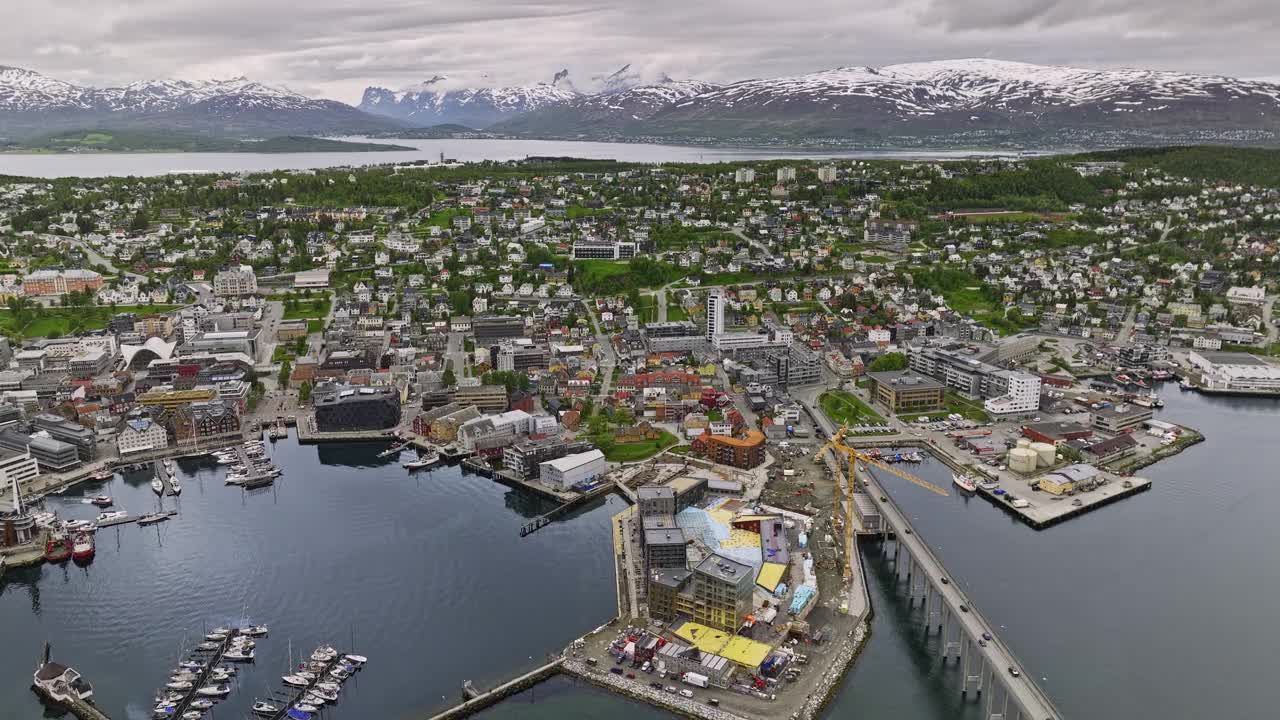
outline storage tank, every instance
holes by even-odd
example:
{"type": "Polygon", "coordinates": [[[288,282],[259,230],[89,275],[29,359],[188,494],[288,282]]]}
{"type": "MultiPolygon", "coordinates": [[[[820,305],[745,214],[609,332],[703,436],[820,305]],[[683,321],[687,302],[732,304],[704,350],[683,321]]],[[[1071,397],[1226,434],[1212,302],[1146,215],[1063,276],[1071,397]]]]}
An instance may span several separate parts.
{"type": "Polygon", "coordinates": [[[1016,442],[1016,447],[1021,448],[1028,448],[1031,444],[1031,440],[1027,438],[1019,438],[1016,442]]]}
{"type": "Polygon", "coordinates": [[[1056,461],[1056,446],[1050,443],[1038,442],[1030,444],[1029,449],[1033,450],[1038,456],[1041,467],[1048,467],[1053,465],[1056,461]]]}
{"type": "Polygon", "coordinates": [[[1029,448],[1019,447],[1009,451],[1008,456],[1008,465],[1011,470],[1021,473],[1031,473],[1036,470],[1039,456],[1035,451],[1029,448]]]}

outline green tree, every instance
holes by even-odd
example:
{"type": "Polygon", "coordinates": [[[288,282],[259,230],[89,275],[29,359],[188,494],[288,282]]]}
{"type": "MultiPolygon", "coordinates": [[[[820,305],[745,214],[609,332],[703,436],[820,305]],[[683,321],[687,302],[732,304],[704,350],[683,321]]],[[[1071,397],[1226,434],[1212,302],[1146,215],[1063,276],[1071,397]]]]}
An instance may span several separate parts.
{"type": "Polygon", "coordinates": [[[287,360],[282,362],[278,377],[278,384],[281,390],[288,387],[289,380],[292,370],[291,363],[287,360]]]}
{"type": "Polygon", "coordinates": [[[900,352],[889,352],[877,358],[868,366],[868,370],[874,372],[893,371],[907,369],[908,363],[906,355],[900,352]]]}
{"type": "Polygon", "coordinates": [[[442,374],[441,379],[442,384],[447,387],[455,385],[457,381],[456,375],[452,368],[446,368],[442,374]]]}
{"type": "Polygon", "coordinates": [[[308,402],[310,397],[312,388],[311,383],[307,381],[303,381],[298,388],[298,400],[299,404],[304,404],[308,402]]]}

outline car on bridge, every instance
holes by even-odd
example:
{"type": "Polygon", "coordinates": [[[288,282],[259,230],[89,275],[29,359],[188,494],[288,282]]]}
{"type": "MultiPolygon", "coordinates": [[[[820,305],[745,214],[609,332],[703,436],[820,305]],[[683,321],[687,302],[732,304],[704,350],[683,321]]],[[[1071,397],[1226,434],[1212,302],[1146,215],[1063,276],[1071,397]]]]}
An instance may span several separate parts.
{"type": "Polygon", "coordinates": [[[1009,673],[1014,677],[1020,677],[1021,673],[1018,669],[1010,665],[1008,668],[1009,673]]]}

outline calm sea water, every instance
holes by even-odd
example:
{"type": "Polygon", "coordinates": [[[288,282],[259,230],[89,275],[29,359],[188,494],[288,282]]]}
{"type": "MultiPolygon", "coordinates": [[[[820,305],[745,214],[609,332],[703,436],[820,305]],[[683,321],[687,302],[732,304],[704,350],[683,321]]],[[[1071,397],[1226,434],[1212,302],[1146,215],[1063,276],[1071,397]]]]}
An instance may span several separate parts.
{"type": "MultiPolygon", "coordinates": [[[[99,702],[115,717],[144,717],[151,692],[200,628],[248,616],[273,628],[218,716],[240,718],[255,697],[275,688],[289,653],[326,641],[354,647],[373,658],[333,717],[417,718],[456,695],[465,678],[484,685],[526,666],[612,615],[614,603],[608,520],[623,505],[613,498],[521,541],[517,527],[541,505],[537,500],[451,467],[412,477],[392,462],[375,458],[378,446],[299,446],[288,440],[273,450],[289,473],[275,491],[249,495],[222,485],[215,467],[188,462],[180,517],[156,530],[128,526],[99,533],[98,558],[87,568],[47,566],[9,575],[0,589],[0,626],[5,629],[0,671],[0,717],[39,717],[41,708],[26,686],[42,641],[53,640],[55,656],[83,669],[99,688],[99,702]]],[[[1270,622],[1271,598],[1280,592],[1280,569],[1270,555],[1280,536],[1274,517],[1280,508],[1274,485],[1280,401],[1215,399],[1169,389],[1162,417],[1204,428],[1208,441],[1146,470],[1154,490],[1044,531],[1032,531],[980,498],[936,497],[908,484],[885,480],[918,528],[1066,715],[1075,718],[1152,717],[1184,719],[1273,716],[1270,661],[1280,634],[1270,622]]],[[[872,545],[863,549],[876,614],[871,641],[832,705],[829,717],[977,718],[977,705],[960,701],[956,669],[938,664],[936,637],[923,641],[919,617],[892,590],[892,576],[872,545]]],[[[489,720],[575,717],[640,720],[663,714],[569,679],[555,679],[485,712],[489,720]]],[[[131,511],[150,510],[157,502],[142,476],[134,486],[118,479],[107,490],[131,511]]],[[[949,482],[946,468],[929,461],[912,470],[941,485],[949,482]]],[[[64,515],[94,513],[67,496],[64,515]]]]}
{"type": "MultiPolygon", "coordinates": [[[[222,484],[223,470],[207,461],[183,461],[184,493],[162,501],[182,514],[156,527],[122,526],[97,533],[97,558],[87,567],[49,565],[7,573],[0,594],[0,718],[40,717],[41,707],[28,685],[43,641],[52,641],[54,657],[80,669],[95,685],[97,701],[113,718],[149,718],[150,699],[180,657],[205,629],[249,619],[270,625],[270,636],[259,642],[257,663],[243,667],[235,692],[219,706],[221,716],[242,718],[254,700],[278,688],[289,658],[325,642],[370,656],[371,661],[342,699],[341,716],[349,718],[411,718],[458,698],[464,679],[486,686],[520,668],[531,667],[581,633],[611,618],[615,609],[609,518],[623,506],[620,499],[608,498],[523,540],[517,532],[525,518],[546,509],[540,500],[452,466],[409,474],[392,458],[375,457],[385,445],[305,446],[282,440],[272,452],[287,474],[275,489],[248,493],[222,484]]],[[[158,506],[145,474],[84,491],[114,495],[118,507],[138,514],[158,506]]],[[[49,501],[66,517],[94,517],[97,509],[69,495],[49,501]]]]}
{"type": "Polygon", "coordinates": [[[701,163],[780,158],[868,158],[951,159],[981,155],[1010,154],[1002,151],[859,151],[789,150],[782,148],[701,147],[636,143],[478,139],[403,140],[349,139],[414,147],[415,151],[256,154],[250,153],[26,154],[0,154],[0,174],[46,178],[63,177],[151,176],[173,173],[206,173],[251,172],[429,161],[436,162],[440,156],[461,161],[503,161],[535,156],[564,156],[648,163],[674,162],[701,163]]]}

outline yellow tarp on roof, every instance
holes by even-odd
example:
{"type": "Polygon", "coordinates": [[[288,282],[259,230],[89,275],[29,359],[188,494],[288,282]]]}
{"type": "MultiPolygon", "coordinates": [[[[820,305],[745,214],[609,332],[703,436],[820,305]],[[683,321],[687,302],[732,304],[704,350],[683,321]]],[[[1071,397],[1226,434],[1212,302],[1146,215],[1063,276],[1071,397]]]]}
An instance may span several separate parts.
{"type": "Polygon", "coordinates": [[[770,646],[739,636],[732,635],[716,629],[696,623],[686,622],[675,631],[676,635],[691,644],[701,652],[718,655],[749,669],[754,670],[766,659],[771,651],[770,646]]]}
{"type": "Polygon", "coordinates": [[[757,585],[772,593],[778,586],[788,566],[778,563],[763,563],[756,580],[757,585]]]}

